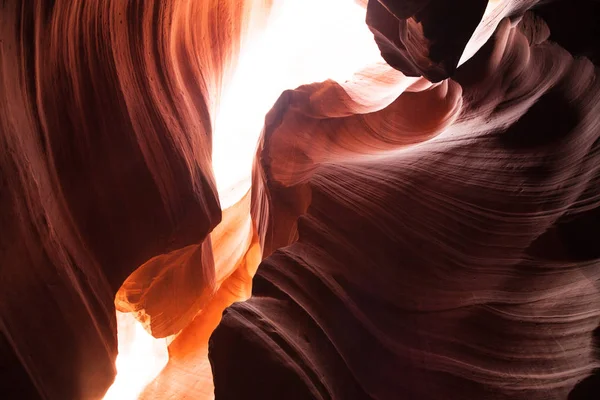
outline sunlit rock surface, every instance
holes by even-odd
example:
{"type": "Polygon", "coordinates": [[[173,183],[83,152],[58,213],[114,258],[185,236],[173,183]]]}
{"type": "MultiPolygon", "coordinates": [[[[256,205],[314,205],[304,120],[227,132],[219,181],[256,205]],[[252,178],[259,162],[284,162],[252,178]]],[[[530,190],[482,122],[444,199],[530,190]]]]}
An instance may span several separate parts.
{"type": "MultiPolygon", "coordinates": [[[[211,121],[221,84],[236,56],[239,39],[245,27],[247,3],[235,2],[156,1],[152,2],[41,0],[29,2],[7,1],[0,5],[0,124],[1,234],[0,317],[3,397],[60,399],[101,398],[114,379],[114,362],[117,351],[114,298],[118,289],[131,272],[154,257],[203,242],[201,261],[196,266],[193,284],[212,285],[215,278],[209,234],[222,218],[211,163],[211,121]]],[[[178,307],[177,313],[189,313],[194,302],[188,301],[178,307]]]]}
{"type": "Polygon", "coordinates": [[[289,1],[279,0],[33,1],[0,3],[0,398],[13,399],[273,399],[597,399],[599,382],[587,378],[599,364],[593,334],[600,322],[600,85],[597,75],[600,9],[596,1],[562,1],[536,4],[535,0],[289,1]]]}

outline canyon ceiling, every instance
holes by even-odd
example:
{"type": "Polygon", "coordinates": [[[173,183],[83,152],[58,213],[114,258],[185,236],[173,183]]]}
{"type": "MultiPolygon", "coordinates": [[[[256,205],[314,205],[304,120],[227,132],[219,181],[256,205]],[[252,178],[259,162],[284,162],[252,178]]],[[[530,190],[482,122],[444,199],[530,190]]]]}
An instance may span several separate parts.
{"type": "MultiPolygon", "coordinates": [[[[126,354],[127,335],[138,326],[162,363],[130,396],[142,399],[430,400],[541,399],[600,399],[598,339],[600,311],[600,2],[592,0],[362,0],[1,0],[0,9],[0,399],[129,399],[114,384],[118,349],[126,354]]],[[[137,378],[125,375],[155,361],[151,359],[117,372],[125,386],[137,378]]]]}

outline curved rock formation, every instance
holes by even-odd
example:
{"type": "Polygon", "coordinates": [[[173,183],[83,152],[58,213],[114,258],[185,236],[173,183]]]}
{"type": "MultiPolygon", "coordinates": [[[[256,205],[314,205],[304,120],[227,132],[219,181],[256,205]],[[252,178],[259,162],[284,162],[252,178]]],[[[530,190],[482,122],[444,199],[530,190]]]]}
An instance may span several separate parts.
{"type": "MultiPolygon", "coordinates": [[[[223,95],[233,83],[238,57],[286,4],[283,0],[37,1],[0,3],[0,396],[7,399],[101,399],[114,379],[117,350],[115,309],[135,316],[154,337],[168,339],[169,361],[139,398],[248,399],[592,399],[600,392],[597,380],[586,379],[599,364],[593,334],[600,324],[600,104],[598,6],[594,1],[559,2],[463,0],[358,1],[366,11],[366,23],[385,61],[371,63],[347,80],[302,81],[283,91],[265,118],[251,177],[238,186],[218,179],[226,163],[213,164],[213,136],[223,95]]],[[[317,27],[302,18],[306,36],[317,27]]]]}
{"type": "MultiPolygon", "coordinates": [[[[142,2],[104,1],[81,2],[40,0],[32,2],[7,1],[0,6],[1,71],[0,104],[1,253],[0,316],[2,370],[12,375],[2,379],[3,392],[22,399],[21,386],[45,399],[100,398],[113,380],[116,343],[114,296],[125,279],[147,259],[199,243],[203,243],[192,287],[213,285],[216,278],[208,235],[222,218],[211,168],[211,120],[221,83],[234,59],[241,34],[247,26],[248,3],[168,1],[142,2]]],[[[190,314],[197,301],[189,301],[177,312],[190,314]]]]}
{"type": "MultiPolygon", "coordinates": [[[[231,306],[212,338],[211,353],[217,399],[235,399],[252,392],[257,398],[380,399],[406,398],[411,399],[465,398],[562,399],[598,365],[591,334],[599,324],[598,243],[593,237],[597,221],[599,165],[597,70],[588,60],[576,59],[548,40],[549,28],[532,14],[497,12],[496,33],[476,54],[453,73],[460,54],[450,52],[434,70],[420,69],[414,59],[390,63],[409,75],[427,75],[433,81],[454,74],[453,79],[427,89],[404,93],[387,107],[362,114],[342,87],[329,81],[284,93],[268,117],[257,160],[255,186],[255,220],[266,220],[262,227],[266,256],[255,277],[253,296],[248,302],[231,306]],[[336,102],[321,100],[321,96],[336,97],[336,102]]],[[[384,57],[389,48],[380,44],[384,57]]]]}

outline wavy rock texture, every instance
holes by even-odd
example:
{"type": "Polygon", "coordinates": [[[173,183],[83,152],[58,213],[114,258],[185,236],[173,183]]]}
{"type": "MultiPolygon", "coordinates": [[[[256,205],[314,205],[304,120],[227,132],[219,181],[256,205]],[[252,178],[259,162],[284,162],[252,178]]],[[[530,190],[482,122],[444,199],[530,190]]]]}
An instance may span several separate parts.
{"type": "MultiPolygon", "coordinates": [[[[467,45],[464,32],[439,38],[461,44],[456,49],[444,47],[441,55],[412,43],[385,59],[406,75],[426,75],[433,81],[454,76],[433,87],[408,89],[388,106],[363,112],[344,88],[332,82],[304,86],[283,94],[267,118],[255,168],[254,211],[267,257],[258,269],[251,300],[230,307],[211,339],[211,355],[217,398],[234,399],[251,392],[256,398],[411,399],[562,399],[597,366],[592,335],[600,319],[598,217],[600,90],[594,65],[587,59],[576,59],[559,46],[548,41],[549,26],[531,14],[523,14],[523,3],[508,5],[493,14],[494,36],[482,44],[477,36],[467,45]],[[477,49],[475,56],[456,69],[464,45],[477,49]],[[425,54],[439,59],[424,60],[432,69],[421,66],[418,58],[425,54]]],[[[435,45],[438,31],[427,37],[426,21],[435,19],[442,2],[430,2],[434,15],[421,17],[426,38],[435,45]]],[[[600,393],[590,382],[588,388],[573,392],[572,397],[600,393]]],[[[369,9],[395,10],[372,1],[369,9]]],[[[408,35],[409,40],[421,40],[423,35],[408,35]]],[[[460,24],[466,29],[476,30],[473,24],[460,24]]],[[[385,58],[388,46],[379,42],[385,58]]],[[[398,32],[395,21],[389,32],[398,32]]]]}
{"type": "MultiPolygon", "coordinates": [[[[181,329],[206,303],[234,267],[217,271],[212,251],[213,246],[233,247],[232,241],[250,242],[242,233],[222,239],[223,234],[213,230],[222,218],[211,168],[211,120],[222,84],[235,60],[241,38],[250,27],[253,2],[185,1],[130,2],[126,1],[37,1],[28,2],[8,1],[0,3],[0,209],[2,233],[0,241],[0,334],[1,392],[3,398],[100,399],[113,380],[116,351],[115,295],[125,279],[142,264],[122,293],[143,316],[155,336],[171,335],[181,329]],[[178,301],[164,297],[176,290],[178,301]],[[173,268],[178,257],[183,268],[173,268]]],[[[252,233],[245,221],[236,228],[252,233]]]]}
{"type": "Polygon", "coordinates": [[[266,117],[254,165],[251,192],[222,212],[211,165],[212,130],[221,94],[235,66],[240,47],[268,22],[271,1],[164,0],[132,2],[112,0],[8,2],[0,3],[0,391],[6,399],[99,399],[115,377],[116,338],[115,309],[132,313],[154,337],[169,338],[169,362],[139,397],[151,399],[241,399],[593,399],[600,392],[593,378],[575,386],[599,366],[592,333],[600,324],[600,139],[600,106],[598,4],[590,0],[536,5],[534,0],[448,2],[444,0],[359,1],[367,10],[366,20],[386,62],[367,67],[346,82],[323,81],[284,91],[266,117]]]}

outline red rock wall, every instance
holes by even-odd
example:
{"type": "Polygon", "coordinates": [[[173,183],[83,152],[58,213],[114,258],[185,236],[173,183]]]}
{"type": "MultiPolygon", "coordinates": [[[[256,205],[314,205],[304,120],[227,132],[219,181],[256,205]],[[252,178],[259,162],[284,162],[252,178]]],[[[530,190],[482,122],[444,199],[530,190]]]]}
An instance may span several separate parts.
{"type": "Polygon", "coordinates": [[[0,6],[0,392],[7,399],[100,399],[113,380],[116,351],[115,294],[120,310],[134,312],[156,338],[180,333],[170,346],[170,362],[141,398],[209,398],[212,391],[205,347],[225,308],[235,301],[250,298],[227,309],[211,340],[210,355],[217,399],[562,399],[598,365],[592,335],[600,320],[598,216],[600,169],[600,88],[597,77],[598,50],[592,27],[599,11],[587,2],[577,2],[575,16],[560,19],[560,6],[547,5],[525,14],[535,1],[463,1],[451,8],[445,1],[369,1],[367,21],[388,65],[373,66],[349,82],[311,83],[283,93],[266,118],[254,166],[252,190],[239,204],[221,212],[211,167],[212,121],[221,89],[233,69],[242,38],[252,26],[250,5],[267,10],[271,2],[66,0],[4,1],[0,6]]]}
{"type": "MultiPolygon", "coordinates": [[[[208,234],[222,218],[211,169],[211,115],[223,79],[234,59],[245,19],[243,3],[179,1],[38,1],[25,2],[7,1],[0,6],[0,124],[1,234],[0,323],[2,334],[2,362],[9,362],[5,370],[13,372],[12,358],[17,357],[41,397],[51,399],[100,398],[114,377],[113,363],[116,352],[114,296],[127,276],[150,258],[204,241],[200,274],[192,283],[207,286],[215,278],[208,234]]],[[[12,386],[15,381],[3,379],[2,385],[12,386]]]]}

